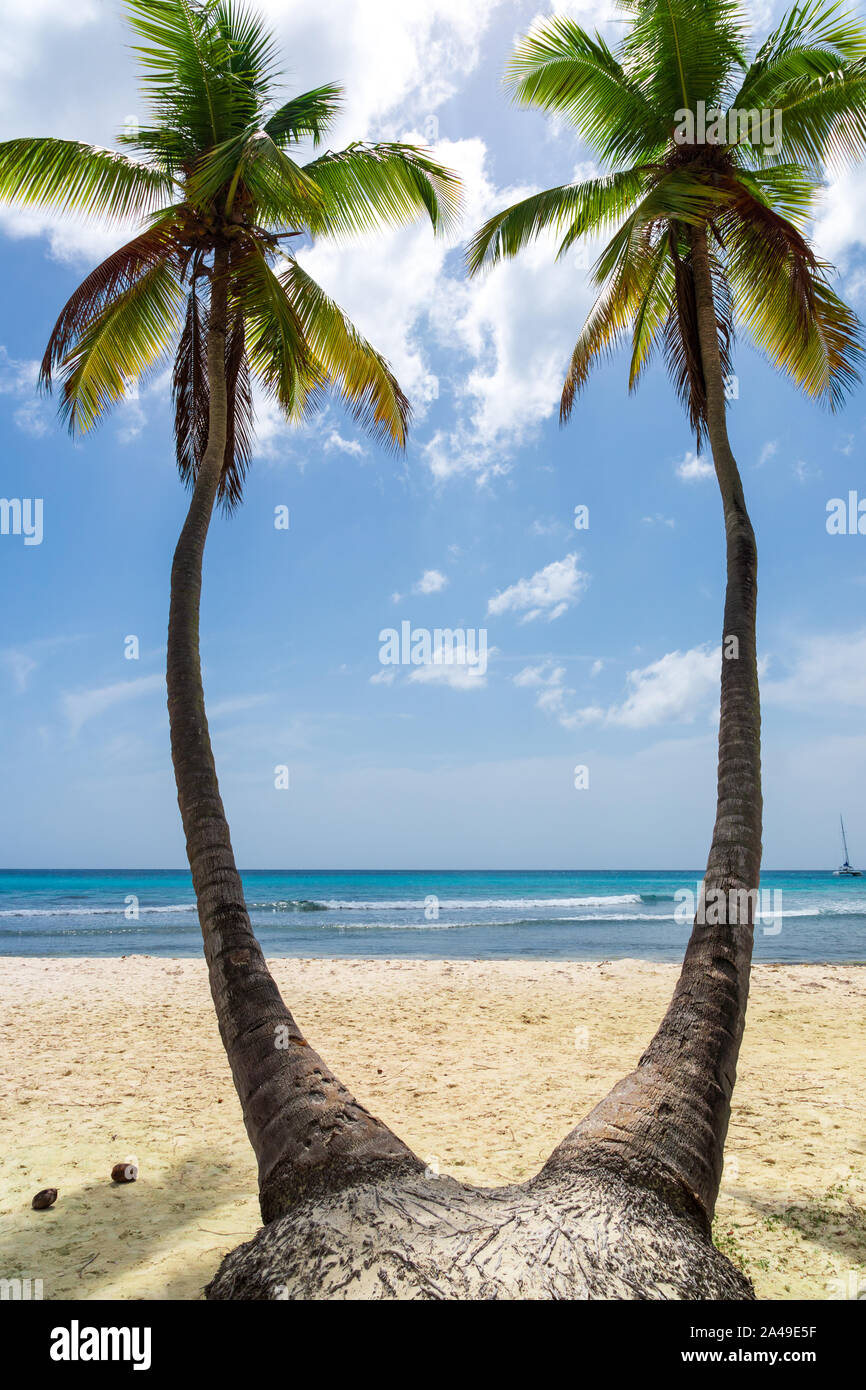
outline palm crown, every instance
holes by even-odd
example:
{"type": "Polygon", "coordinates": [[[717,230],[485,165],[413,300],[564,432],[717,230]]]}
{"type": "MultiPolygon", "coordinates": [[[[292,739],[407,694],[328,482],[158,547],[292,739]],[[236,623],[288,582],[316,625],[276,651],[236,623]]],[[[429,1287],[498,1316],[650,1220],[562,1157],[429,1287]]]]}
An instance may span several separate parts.
{"type": "Polygon", "coordinates": [[[259,19],[228,0],[126,0],[152,122],[119,138],[137,157],[69,140],[46,138],[11,140],[0,145],[0,197],[20,203],[138,221],[145,228],[90,273],[63,308],[42,362],[42,382],[49,387],[56,372],[62,376],[62,410],[72,430],[86,431],[123,395],[129,385],[174,350],[173,390],[178,467],[187,484],[194,482],[207,441],[209,398],[206,353],[209,289],[217,247],[226,257],[228,285],[226,360],[228,435],[219,495],[226,509],[239,502],[253,442],[252,380],[256,379],[292,420],[302,418],[318,405],[326,388],[335,387],[361,423],[387,442],[404,444],[410,407],[388,365],[291,254],[292,239],[304,234],[341,236],[427,214],[437,230],[447,224],[458,203],[458,180],[423,151],[407,145],[357,143],[302,164],[296,159],[300,142],[319,144],[340,108],[341,89],[329,84],[277,105],[274,45],[259,19]]]}
{"type": "Polygon", "coordinates": [[[515,253],[548,228],[560,238],[559,257],[581,237],[616,229],[591,271],[600,292],[574,348],[562,395],[561,418],[566,420],[594,362],[631,336],[630,386],[633,390],[658,346],[700,441],[706,424],[706,398],[697,329],[690,229],[706,227],[722,368],[729,373],[735,323],[808,394],[836,407],[854,382],[863,352],[858,319],[830,286],[832,268],[818,258],[805,236],[825,163],[856,159],[866,149],[866,28],[857,18],[822,0],[795,7],[748,61],[744,10],[732,0],[622,0],[619,8],[632,26],[614,52],[597,32],[593,37],[565,16],[542,23],[517,45],[506,76],[519,101],[569,119],[597,152],[608,172],[531,196],[489,220],[471,242],[467,259],[472,273],[515,253]],[[708,116],[723,115],[722,142],[690,143],[676,139],[686,111],[697,120],[701,101],[708,116]],[[758,122],[741,119],[749,111],[773,113],[773,140],[764,144],[758,122]]]}

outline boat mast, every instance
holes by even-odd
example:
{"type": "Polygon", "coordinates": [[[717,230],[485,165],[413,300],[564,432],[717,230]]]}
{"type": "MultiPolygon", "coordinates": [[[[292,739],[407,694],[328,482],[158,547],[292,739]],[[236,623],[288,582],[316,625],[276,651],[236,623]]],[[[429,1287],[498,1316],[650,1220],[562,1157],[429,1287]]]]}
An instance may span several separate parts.
{"type": "Polygon", "coordinates": [[[849,867],[849,858],[843,818],[840,813],[840,822],[842,834],[844,854],[844,858],[843,867],[849,867]]]}

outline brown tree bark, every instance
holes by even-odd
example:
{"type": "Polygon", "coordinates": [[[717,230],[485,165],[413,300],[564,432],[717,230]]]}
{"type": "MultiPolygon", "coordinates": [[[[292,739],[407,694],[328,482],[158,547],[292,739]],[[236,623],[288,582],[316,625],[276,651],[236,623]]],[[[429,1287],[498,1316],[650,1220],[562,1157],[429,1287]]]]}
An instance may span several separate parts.
{"type": "Polygon", "coordinates": [[[204,549],[224,463],[227,436],[226,345],[229,268],[226,248],[218,248],[214,256],[206,359],[210,394],[208,441],[173,560],[167,659],[167,683],[172,755],[180,807],[214,1005],[250,1140],[258,1161],[260,1202],[265,1222],[282,1212],[301,1192],[315,1187],[325,1169],[329,1186],[338,1186],[344,1174],[353,1175],[382,1163],[424,1168],[409,1149],[355,1100],[308,1044],[281,998],[251,927],[218,784],[205,710],[199,651],[199,617],[204,549]]]}

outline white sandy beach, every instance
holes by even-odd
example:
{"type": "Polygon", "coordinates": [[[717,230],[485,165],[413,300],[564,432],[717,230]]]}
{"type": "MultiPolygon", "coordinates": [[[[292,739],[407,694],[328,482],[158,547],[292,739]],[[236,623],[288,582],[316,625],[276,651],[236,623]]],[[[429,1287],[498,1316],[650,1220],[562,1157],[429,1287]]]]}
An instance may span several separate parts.
{"type": "MultiPolygon", "coordinates": [[[[44,1298],[195,1299],[226,1252],[258,1227],[255,1167],[215,1023],[202,961],[128,957],[109,959],[4,959],[0,968],[4,1139],[0,1181],[0,1275],[42,1278],[44,1298]],[[122,1188],[109,1181],[112,1165],[131,1156],[140,1164],[140,1181],[122,1188]],[[59,1201],[50,1211],[32,1212],[30,1197],[47,1185],[59,1188],[59,1201]]],[[[271,963],[280,986],[311,1042],[355,1093],[433,1165],[471,1182],[493,1185],[529,1177],[567,1131],[637,1059],[664,1011],[678,968],[630,960],[612,963],[280,960],[271,963]]],[[[756,966],[717,1219],[717,1241],[749,1272],[762,1299],[841,1297],[866,1279],[866,967],[834,965],[756,966]]]]}

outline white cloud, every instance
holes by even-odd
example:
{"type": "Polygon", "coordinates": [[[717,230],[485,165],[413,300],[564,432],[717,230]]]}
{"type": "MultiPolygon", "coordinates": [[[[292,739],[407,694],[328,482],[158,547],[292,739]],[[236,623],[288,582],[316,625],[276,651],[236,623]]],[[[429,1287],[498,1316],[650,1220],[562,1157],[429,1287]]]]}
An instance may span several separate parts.
{"type": "Polygon", "coordinates": [[[643,524],[654,525],[663,525],[669,528],[675,528],[675,520],[664,516],[661,514],[657,513],[651,516],[645,516],[641,519],[643,524]]]}
{"type": "Polygon", "coordinates": [[[689,450],[676,469],[677,476],[682,480],[688,482],[710,478],[715,474],[712,464],[702,455],[699,456],[689,450]]]}
{"type": "Polygon", "coordinates": [[[37,387],[40,363],[35,360],[15,359],[10,356],[5,346],[0,345],[0,394],[22,402],[13,412],[13,422],[19,430],[35,438],[43,438],[52,431],[53,408],[47,398],[38,396],[37,387]]]}
{"type": "Polygon", "coordinates": [[[487,661],[495,654],[496,648],[485,649],[483,662],[479,660],[481,654],[474,643],[467,644],[464,636],[459,640],[444,646],[440,640],[434,645],[430,662],[412,667],[408,679],[412,683],[445,685],[454,690],[466,691],[484,688],[487,682],[487,661]]]}
{"type": "Polygon", "coordinates": [[[77,734],[86,722],[105,713],[115,706],[165,688],[165,676],[158,674],[117,683],[107,686],[63,695],[62,700],[63,709],[73,734],[77,734]]]}
{"type": "Polygon", "coordinates": [[[5,346],[0,346],[0,394],[19,396],[34,391],[37,385],[39,372],[39,362],[35,360],[15,359],[10,356],[5,346]]]}
{"type": "Polygon", "coordinates": [[[327,453],[336,450],[354,456],[363,456],[366,452],[360,441],[352,439],[346,439],[335,429],[330,432],[325,441],[324,448],[327,453]]]}
{"type": "MultiPolygon", "coordinates": [[[[536,706],[568,730],[591,724],[602,726],[641,729],[665,723],[691,723],[700,714],[710,712],[719,692],[721,657],[719,649],[701,647],[684,652],[672,652],[643,668],[627,673],[627,696],[622,702],[606,708],[598,705],[579,707],[574,704],[574,691],[564,686],[565,670],[549,662],[536,667],[525,667],[513,680],[516,685],[537,689],[536,706]]],[[[596,661],[590,675],[598,675],[603,663],[596,661]]]]}
{"type": "Polygon", "coordinates": [[[572,553],[538,571],[530,579],[522,579],[489,599],[487,607],[488,615],[499,616],[509,611],[522,613],[521,622],[533,621],[541,617],[551,621],[561,616],[580,598],[588,582],[588,576],[577,568],[577,555],[572,553]]]}
{"type": "Polygon", "coordinates": [[[546,661],[540,665],[523,668],[513,679],[513,683],[520,688],[528,688],[536,690],[535,705],[547,715],[558,720],[564,727],[574,727],[574,717],[569,713],[568,702],[575,692],[564,687],[565,668],[546,661]]]}
{"type": "MultiPolygon", "coordinates": [[[[458,90],[461,82],[478,63],[483,35],[500,0],[419,0],[369,0],[362,6],[354,0],[319,0],[315,6],[286,7],[285,0],[258,0],[256,8],[268,17],[282,52],[291,55],[293,86],[311,87],[321,82],[338,80],[347,89],[343,114],[334,134],[333,146],[355,138],[393,138],[395,111],[404,119],[423,123],[458,90]]],[[[435,141],[434,126],[427,143],[435,141]]]]}
{"type": "MultiPolygon", "coordinates": [[[[816,246],[823,257],[839,267],[843,273],[853,270],[853,256],[856,251],[866,249],[866,174],[861,166],[832,172],[822,193],[820,210],[815,223],[813,235],[816,246]]],[[[850,293],[852,276],[845,288],[850,293]]]]}
{"type": "Polygon", "coordinates": [[[2,653],[2,659],[4,664],[10,671],[17,690],[23,692],[28,688],[30,675],[37,669],[38,663],[30,654],[25,651],[16,649],[8,649],[2,653]]]}
{"type": "Polygon", "coordinates": [[[417,664],[385,665],[368,679],[371,684],[393,685],[402,670],[405,679],[403,684],[443,685],[455,690],[464,691],[479,689],[486,687],[489,660],[497,654],[497,647],[488,647],[486,630],[435,629],[428,635],[428,643],[424,659],[417,664]]]}
{"type": "Polygon", "coordinates": [[[529,529],[532,535],[540,537],[545,537],[560,533],[563,528],[562,523],[554,519],[550,519],[546,522],[536,518],[529,529]]]}
{"type": "MultiPolygon", "coordinates": [[[[629,672],[627,676],[628,693],[624,701],[607,709],[603,715],[603,723],[630,728],[644,728],[667,722],[689,723],[708,707],[712,698],[718,699],[721,668],[721,654],[718,648],[703,646],[683,652],[674,651],[643,668],[629,672]]],[[[596,723],[596,712],[592,710],[591,719],[596,723]]]]}
{"type": "MultiPolygon", "coordinates": [[[[577,253],[556,262],[557,237],[545,234],[513,259],[470,281],[451,280],[438,295],[430,317],[441,343],[462,348],[467,362],[454,389],[457,418],[451,428],[439,429],[425,445],[425,460],[437,479],[474,471],[480,481],[507,471],[513,451],[534,435],[540,425],[557,413],[569,354],[595,296],[587,281],[586,265],[578,264],[577,253]]],[[[463,141],[461,168],[468,196],[462,231],[466,239],[492,214],[538,190],[533,186],[497,189],[487,169],[487,151],[481,140],[463,141]]],[[[581,166],[572,171],[575,180],[593,176],[593,166],[581,166]]],[[[591,263],[595,250],[589,246],[587,263],[591,263]]]]}
{"type": "Polygon", "coordinates": [[[792,707],[821,708],[830,703],[862,709],[866,706],[866,628],[848,633],[821,634],[796,639],[789,657],[789,673],[781,678],[764,682],[762,691],[765,701],[792,707]]]}
{"type": "Polygon", "coordinates": [[[413,585],[412,592],[421,595],[428,595],[442,591],[448,584],[448,578],[438,570],[430,569],[424,572],[419,580],[413,585]]]}
{"type": "Polygon", "coordinates": [[[778,441],[772,440],[766,442],[761,451],[758,462],[758,467],[763,466],[778,453],[778,441]]]}

